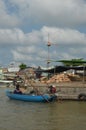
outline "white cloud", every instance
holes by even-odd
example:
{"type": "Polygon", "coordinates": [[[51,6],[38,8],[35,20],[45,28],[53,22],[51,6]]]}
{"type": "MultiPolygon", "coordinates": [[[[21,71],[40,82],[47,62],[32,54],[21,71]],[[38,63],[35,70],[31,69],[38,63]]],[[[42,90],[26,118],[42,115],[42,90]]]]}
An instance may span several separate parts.
{"type": "Polygon", "coordinates": [[[50,49],[51,51],[50,56],[51,60],[52,58],[57,59],[57,58],[62,59],[69,59],[80,56],[80,58],[82,54],[85,54],[85,50],[84,46],[86,45],[86,35],[84,33],[80,33],[79,31],[66,28],[64,29],[60,28],[56,28],[46,27],[46,26],[44,27],[38,31],[35,30],[29,33],[25,33],[19,29],[9,30],[0,30],[0,41],[3,46],[3,42],[4,43],[6,47],[6,44],[7,42],[11,44],[9,45],[13,44],[15,45],[15,49],[11,48],[13,49],[10,50],[14,58],[14,60],[21,61],[26,61],[31,63],[37,63],[37,64],[43,61],[47,62],[46,61],[48,57],[48,52],[46,44],[47,44],[48,36],[48,31],[50,35],[50,42],[52,42],[52,47],[54,47],[50,49]],[[58,45],[57,47],[53,46],[53,43],[56,43],[58,45]],[[60,48],[61,44],[64,47],[60,48]],[[3,36],[3,40],[2,38],[3,36]],[[65,48],[64,46],[65,44],[65,48]]]}
{"type": "Polygon", "coordinates": [[[17,50],[12,50],[12,53],[15,61],[20,61],[25,63],[29,63],[29,65],[32,65],[34,63],[35,64],[41,64],[39,63],[45,60],[46,59],[42,59],[39,54],[37,50],[36,49],[35,47],[35,51],[36,51],[34,55],[33,56],[33,52],[29,53],[31,52],[27,52],[27,50],[25,50],[25,53],[23,49],[24,49],[23,47],[21,51],[20,52],[18,48],[17,50]],[[37,62],[38,62],[38,63],[37,63],[37,62]]]}
{"type": "MultiPolygon", "coordinates": [[[[14,14],[9,13],[6,7],[6,5],[3,0],[0,0],[0,28],[13,27],[18,26],[20,23],[20,21],[18,17],[14,14]]],[[[11,10],[10,11],[11,13],[11,10]]]]}
{"type": "Polygon", "coordinates": [[[48,42],[47,41],[48,39],[48,35],[49,33],[49,38],[51,43],[54,44],[66,44],[64,45],[69,44],[79,44],[77,45],[82,44],[86,44],[86,34],[84,33],[82,33],[77,30],[65,28],[66,29],[59,28],[47,27],[43,27],[41,30],[44,36],[44,41],[48,42]]]}
{"type": "Polygon", "coordinates": [[[48,32],[49,34],[49,39],[52,44],[56,43],[57,44],[78,44],[76,45],[86,44],[86,34],[84,33],[82,33],[76,30],[72,29],[64,28],[66,29],[52,27],[48,27],[44,26],[44,27],[37,31],[35,30],[29,33],[25,33],[20,29],[15,28],[13,29],[0,29],[0,44],[18,44],[22,45],[21,44],[26,46],[27,44],[27,46],[30,45],[41,45],[39,46],[45,45],[45,42],[47,45],[48,39],[48,32]]]}
{"type": "Polygon", "coordinates": [[[32,45],[27,45],[29,46],[18,46],[17,49],[18,52],[21,53],[30,55],[31,54],[36,54],[37,53],[37,49],[40,49],[32,45]]]}
{"type": "Polygon", "coordinates": [[[40,44],[41,40],[41,36],[40,31],[35,31],[35,30],[29,33],[24,33],[21,29],[15,28],[11,29],[0,29],[0,44],[7,44],[5,45],[11,44],[9,45],[14,44],[15,45],[16,44],[20,44],[24,45],[29,44],[27,45],[34,44],[40,44]]]}
{"type": "MultiPolygon", "coordinates": [[[[0,0],[0,55],[6,54],[7,59],[6,57],[5,61],[8,60],[8,61],[12,59],[21,61],[25,61],[29,62],[33,64],[37,63],[38,64],[42,61],[46,60],[48,57],[47,58],[48,53],[48,49],[47,47],[48,39],[51,43],[51,52],[50,57],[53,58],[58,59],[56,58],[63,59],[67,59],[77,57],[85,57],[86,33],[85,35],[86,29],[86,1],[84,0],[32,0],[0,0]],[[48,36],[49,33],[49,38],[48,36]],[[55,44],[56,46],[53,45],[55,44]]],[[[2,59],[1,60],[3,61],[3,57],[1,57],[2,59]]]]}
{"type": "Polygon", "coordinates": [[[8,0],[8,4],[1,0],[0,3],[0,15],[1,19],[0,21],[0,25],[5,27],[20,26],[21,22],[23,26],[25,24],[27,23],[30,28],[30,26],[31,24],[36,26],[37,24],[38,26],[41,25],[54,26],[71,27],[83,25],[86,25],[86,1],[82,0],[46,0],[48,1],[44,0],[43,1],[39,0],[8,0]]]}
{"type": "Polygon", "coordinates": [[[22,44],[24,40],[24,32],[23,34],[22,30],[18,29],[0,29],[0,44],[4,45],[3,44],[9,45],[7,44],[22,44]]]}
{"type": "Polygon", "coordinates": [[[35,30],[31,32],[27,34],[26,33],[26,38],[30,44],[39,44],[41,41],[41,36],[42,38],[40,30],[38,31],[35,30]]]}
{"type": "Polygon", "coordinates": [[[14,60],[17,61],[25,61],[23,62],[27,61],[29,62],[34,60],[33,59],[33,58],[30,54],[29,56],[18,52],[14,50],[12,51],[14,58],[14,60]]]}
{"type": "Polygon", "coordinates": [[[75,26],[82,24],[86,24],[86,2],[79,0],[59,0],[61,1],[57,0],[50,0],[52,1],[48,0],[47,1],[45,0],[42,1],[38,0],[31,0],[30,7],[29,11],[31,12],[31,16],[30,16],[35,22],[40,23],[40,22],[46,24],[46,25],[50,25],[57,26],[57,25],[64,26],[72,26],[77,25],[75,26]]]}

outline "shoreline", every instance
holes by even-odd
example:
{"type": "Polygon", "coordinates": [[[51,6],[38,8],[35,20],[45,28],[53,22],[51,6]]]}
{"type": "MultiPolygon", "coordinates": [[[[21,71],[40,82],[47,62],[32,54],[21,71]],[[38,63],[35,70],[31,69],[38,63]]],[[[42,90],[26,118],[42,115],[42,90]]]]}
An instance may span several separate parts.
{"type": "MultiPolygon", "coordinates": [[[[79,95],[81,94],[85,94],[86,96],[86,82],[68,82],[62,83],[63,82],[59,83],[51,83],[55,85],[57,90],[58,100],[62,100],[75,101],[86,101],[86,97],[82,97],[84,98],[80,97],[83,99],[79,99],[79,95]]],[[[40,84],[40,82],[37,86],[40,88],[41,87],[45,88],[49,86],[51,84],[46,85],[48,84],[40,84]]]]}
{"type": "MultiPolygon", "coordinates": [[[[78,98],[80,94],[86,94],[86,82],[64,82],[66,83],[63,82],[59,83],[51,83],[54,84],[56,87],[58,98],[57,100],[62,100],[75,101],[79,101],[79,99],[78,98]]],[[[45,91],[46,89],[46,87],[47,89],[49,85],[50,85],[52,84],[48,84],[44,83],[46,84],[39,82],[38,82],[35,84],[34,85],[39,88],[40,92],[41,90],[45,91]]],[[[0,87],[3,88],[10,88],[12,87],[7,87],[7,85],[5,84],[1,84],[0,87]]],[[[82,101],[85,99],[80,100],[82,101]]],[[[86,102],[86,97],[85,100],[86,102]]]]}
{"type": "Polygon", "coordinates": [[[36,86],[41,87],[48,87],[48,86],[53,84],[57,87],[65,87],[63,88],[67,87],[70,88],[74,87],[78,88],[76,87],[83,87],[81,88],[86,87],[86,82],[83,82],[79,81],[81,82],[77,81],[79,82],[73,81],[75,82],[67,82],[53,83],[43,83],[39,82],[35,83],[36,86]]]}

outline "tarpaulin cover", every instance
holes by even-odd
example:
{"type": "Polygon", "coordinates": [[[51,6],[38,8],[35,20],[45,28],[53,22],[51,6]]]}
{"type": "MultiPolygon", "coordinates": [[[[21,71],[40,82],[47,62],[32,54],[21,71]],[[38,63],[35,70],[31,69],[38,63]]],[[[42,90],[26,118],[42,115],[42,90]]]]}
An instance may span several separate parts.
{"type": "Polygon", "coordinates": [[[42,69],[40,68],[39,70],[35,70],[40,73],[42,72],[49,73],[55,73],[53,72],[58,73],[63,72],[71,69],[76,70],[86,70],[86,67],[82,66],[75,66],[77,67],[73,66],[75,67],[63,66],[55,66],[54,68],[48,69],[44,70],[46,69],[42,69]]]}

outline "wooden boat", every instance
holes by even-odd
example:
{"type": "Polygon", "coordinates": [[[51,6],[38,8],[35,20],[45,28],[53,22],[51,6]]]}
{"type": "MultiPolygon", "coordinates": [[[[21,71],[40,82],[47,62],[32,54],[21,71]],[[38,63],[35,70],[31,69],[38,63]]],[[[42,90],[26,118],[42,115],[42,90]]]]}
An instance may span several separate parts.
{"type": "Polygon", "coordinates": [[[57,98],[57,96],[55,95],[44,94],[42,95],[38,95],[24,94],[15,94],[10,90],[6,90],[6,95],[11,99],[24,101],[31,102],[51,102],[56,100],[57,98]]]}

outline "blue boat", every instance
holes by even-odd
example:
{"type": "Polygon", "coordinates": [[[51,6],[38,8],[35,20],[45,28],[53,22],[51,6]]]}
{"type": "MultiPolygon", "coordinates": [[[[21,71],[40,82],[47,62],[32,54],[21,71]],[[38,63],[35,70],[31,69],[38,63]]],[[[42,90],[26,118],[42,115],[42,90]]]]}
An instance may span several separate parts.
{"type": "Polygon", "coordinates": [[[11,99],[23,101],[32,102],[51,102],[56,100],[57,98],[57,96],[55,95],[44,94],[38,95],[24,94],[14,94],[11,90],[7,90],[6,93],[7,96],[11,99]]]}

